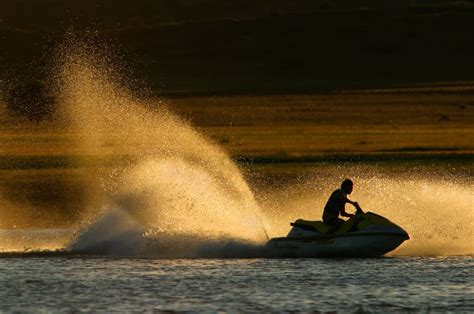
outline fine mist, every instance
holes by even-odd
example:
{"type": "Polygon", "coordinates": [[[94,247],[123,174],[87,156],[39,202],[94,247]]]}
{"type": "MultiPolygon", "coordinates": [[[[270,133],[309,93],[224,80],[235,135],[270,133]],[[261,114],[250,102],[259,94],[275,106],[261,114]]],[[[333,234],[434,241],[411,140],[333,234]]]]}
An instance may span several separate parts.
{"type": "MultiPolygon", "coordinates": [[[[69,132],[74,133],[75,144],[84,156],[93,156],[106,166],[90,174],[89,204],[85,211],[83,229],[78,233],[87,233],[89,229],[94,228],[94,240],[109,239],[111,233],[136,232],[141,235],[145,227],[170,237],[213,239],[223,238],[256,243],[267,239],[261,219],[260,210],[248,186],[237,167],[222,150],[168,110],[163,102],[146,100],[135,95],[126,85],[126,80],[113,71],[115,65],[90,45],[83,42],[65,45],[60,51],[56,82],[58,86],[62,118],[68,126],[69,132]],[[114,214],[114,223],[103,223],[97,220],[106,219],[109,211],[122,211],[124,214],[114,214]],[[117,219],[134,220],[130,223],[115,223],[117,219]],[[93,224],[98,224],[104,229],[98,230],[93,224]]],[[[88,250],[87,243],[80,243],[81,249],[88,250]]],[[[86,241],[80,235],[76,241],[86,241]]],[[[76,242],[69,247],[79,246],[76,242]]]]}

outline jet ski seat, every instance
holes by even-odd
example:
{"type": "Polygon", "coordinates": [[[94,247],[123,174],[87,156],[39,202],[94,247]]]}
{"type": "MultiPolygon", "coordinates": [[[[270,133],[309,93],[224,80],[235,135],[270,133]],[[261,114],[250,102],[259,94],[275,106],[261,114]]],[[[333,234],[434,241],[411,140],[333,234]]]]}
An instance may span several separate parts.
{"type": "MultiPolygon", "coordinates": [[[[365,228],[370,225],[376,225],[390,227],[395,227],[397,226],[383,217],[373,213],[369,212],[357,215],[347,220],[338,228],[331,233],[340,234],[357,231],[357,230],[365,228]]],[[[331,228],[330,226],[325,224],[321,221],[310,221],[299,219],[289,225],[305,230],[314,231],[323,234],[327,234],[331,228]]]]}
{"type": "Polygon", "coordinates": [[[325,224],[321,221],[309,221],[301,219],[297,219],[294,223],[290,223],[291,226],[297,227],[306,230],[311,231],[315,231],[323,234],[327,233],[330,229],[330,226],[329,226],[325,224]]]}

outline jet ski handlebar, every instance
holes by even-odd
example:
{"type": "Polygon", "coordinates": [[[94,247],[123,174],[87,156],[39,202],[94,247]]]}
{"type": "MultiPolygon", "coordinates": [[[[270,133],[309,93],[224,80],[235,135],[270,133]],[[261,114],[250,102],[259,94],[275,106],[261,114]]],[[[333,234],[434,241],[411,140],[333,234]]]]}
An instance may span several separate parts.
{"type": "Polygon", "coordinates": [[[364,214],[364,212],[361,207],[360,207],[358,203],[355,204],[356,210],[356,215],[363,214],[364,214]]]}

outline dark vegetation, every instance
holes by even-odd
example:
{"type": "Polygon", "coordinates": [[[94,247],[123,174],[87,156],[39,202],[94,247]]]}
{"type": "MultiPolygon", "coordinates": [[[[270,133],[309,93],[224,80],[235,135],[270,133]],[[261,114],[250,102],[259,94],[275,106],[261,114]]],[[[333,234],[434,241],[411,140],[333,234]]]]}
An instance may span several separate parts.
{"type": "Polygon", "coordinates": [[[30,81],[26,83],[20,83],[10,89],[7,93],[6,101],[8,113],[14,117],[21,118],[25,118],[33,122],[38,122],[51,117],[53,115],[55,107],[55,98],[48,90],[47,86],[42,81],[30,81]]]}
{"type": "Polygon", "coordinates": [[[207,0],[140,0],[132,2],[121,0],[88,0],[80,1],[58,0],[8,0],[0,3],[0,59],[4,81],[13,76],[27,77],[42,76],[41,68],[51,60],[50,51],[61,39],[66,31],[82,32],[86,29],[97,29],[103,36],[120,45],[127,63],[148,83],[166,93],[187,92],[269,92],[306,91],[408,84],[470,80],[474,79],[474,42],[471,37],[474,26],[474,1],[341,1],[310,1],[241,0],[233,1],[207,0]]]}

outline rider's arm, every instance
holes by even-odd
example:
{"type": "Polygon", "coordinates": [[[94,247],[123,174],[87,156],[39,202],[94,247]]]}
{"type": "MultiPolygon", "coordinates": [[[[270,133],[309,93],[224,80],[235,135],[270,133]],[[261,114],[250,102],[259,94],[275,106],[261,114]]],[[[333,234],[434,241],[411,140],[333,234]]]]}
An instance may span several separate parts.
{"type": "Polygon", "coordinates": [[[352,217],[355,215],[345,212],[345,210],[344,210],[340,212],[341,216],[346,217],[352,217]]]}
{"type": "MultiPolygon", "coordinates": [[[[364,212],[360,206],[359,206],[358,202],[353,202],[346,198],[347,202],[353,205],[356,209],[356,214],[363,214],[364,212]]],[[[342,216],[342,213],[341,214],[342,216]]]]}
{"type": "MultiPolygon", "coordinates": [[[[354,202],[350,200],[346,197],[345,198],[345,202],[350,204],[356,207],[357,209],[359,206],[357,202],[354,202]]],[[[340,216],[347,217],[352,217],[355,215],[353,214],[352,214],[345,212],[345,209],[343,209],[340,214],[342,215],[340,216]]]]}
{"type": "Polygon", "coordinates": [[[359,204],[356,202],[354,202],[350,200],[346,197],[346,203],[348,203],[354,206],[357,206],[359,204]]]}

